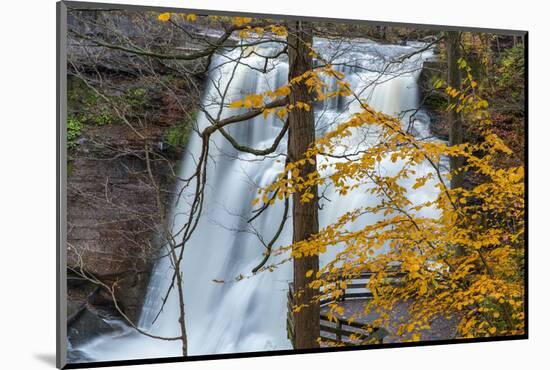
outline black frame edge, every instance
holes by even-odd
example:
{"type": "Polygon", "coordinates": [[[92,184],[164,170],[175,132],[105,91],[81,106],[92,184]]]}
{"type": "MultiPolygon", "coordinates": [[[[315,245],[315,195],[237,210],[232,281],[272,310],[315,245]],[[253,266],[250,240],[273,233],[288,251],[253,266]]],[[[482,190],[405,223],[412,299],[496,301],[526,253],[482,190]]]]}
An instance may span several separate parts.
{"type": "Polygon", "coordinates": [[[268,357],[290,355],[342,352],[346,352],[366,350],[386,349],[419,347],[443,345],[458,344],[471,344],[487,342],[492,342],[522,340],[528,339],[526,334],[513,336],[444,340],[397,343],[377,344],[361,346],[347,347],[339,347],[308,349],[282,350],[234,353],[224,354],[206,355],[183,357],[175,357],[153,358],[121,360],[81,363],[69,363],[62,369],[71,369],[94,368],[113,366],[126,366],[152,364],[173,363],[182,363],[199,361],[231,359],[268,357]]]}
{"type": "Polygon", "coordinates": [[[67,168],[66,155],[67,84],[67,73],[66,69],[67,51],[67,7],[64,1],[56,2],[56,53],[56,106],[56,128],[57,132],[56,145],[56,175],[57,179],[56,190],[56,226],[57,230],[56,237],[56,303],[56,367],[60,369],[65,367],[67,363],[67,310],[66,259],[66,181],[67,168]]]}

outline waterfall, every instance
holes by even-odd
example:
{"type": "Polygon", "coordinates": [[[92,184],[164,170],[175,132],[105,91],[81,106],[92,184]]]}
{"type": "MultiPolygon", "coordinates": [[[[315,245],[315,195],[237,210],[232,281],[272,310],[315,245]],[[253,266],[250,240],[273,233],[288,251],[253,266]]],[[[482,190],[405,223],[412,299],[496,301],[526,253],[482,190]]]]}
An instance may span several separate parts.
{"type": "MultiPolygon", "coordinates": [[[[292,280],[291,263],[283,264],[271,272],[263,272],[235,282],[239,274],[249,275],[262,258],[263,248],[250,226],[268,241],[275,233],[283,213],[283,205],[279,201],[251,223],[246,222],[252,213],[252,201],[259,187],[269,184],[283,168],[286,143],[283,139],[276,153],[265,158],[237,152],[219,132],[211,137],[211,152],[208,161],[204,210],[197,228],[186,246],[182,266],[184,278],[185,321],[188,339],[188,355],[197,355],[288,349],[292,347],[286,337],[286,297],[288,282],[292,280]]],[[[429,51],[419,53],[399,64],[389,62],[419,49],[423,44],[383,45],[366,40],[349,40],[343,43],[316,38],[314,47],[341,72],[354,90],[374,108],[389,114],[401,114],[405,126],[419,103],[417,81],[424,60],[431,55],[429,51]]],[[[264,68],[265,59],[255,56],[246,57],[246,64],[234,68],[238,50],[215,58],[209,76],[211,80],[202,101],[212,115],[216,115],[219,92],[230,82],[226,103],[248,94],[273,89],[286,83],[289,65],[283,59],[271,66],[267,74],[248,67],[264,68]]],[[[78,349],[97,361],[137,358],[181,356],[180,342],[151,339],[129,329],[114,336],[97,338],[78,349]]],[[[139,323],[140,327],[156,335],[179,336],[177,293],[171,293],[158,318],[154,321],[161,307],[163,297],[170,283],[172,271],[168,258],[163,258],[155,265],[139,323]]],[[[234,125],[227,130],[239,143],[261,149],[269,146],[284,124],[273,114],[266,119],[261,116],[234,125]]],[[[357,102],[347,96],[328,100],[315,106],[317,135],[321,135],[359,110],[357,102]]],[[[377,201],[366,193],[365,184],[341,199],[328,192],[320,214],[320,227],[333,223],[339,215],[360,205],[373,205],[377,201]]],[[[191,138],[178,175],[184,178],[194,170],[194,160],[200,151],[201,139],[196,134],[191,138]]],[[[174,231],[180,228],[189,210],[188,199],[191,194],[183,190],[181,198],[172,211],[174,231]]],[[[366,128],[356,130],[350,139],[350,144],[360,148],[377,141],[376,131],[366,128]]],[[[425,186],[421,190],[408,192],[412,202],[423,202],[436,196],[435,187],[425,186]]],[[[416,135],[429,136],[429,123],[425,116],[418,115],[414,126],[416,135]]],[[[291,222],[287,223],[276,245],[286,245],[292,241],[291,222]]],[[[382,215],[373,215],[348,226],[355,229],[378,220],[382,215]]],[[[387,171],[396,171],[401,163],[383,159],[382,167],[387,171]]],[[[199,130],[210,124],[204,112],[196,118],[199,130]]],[[[337,248],[332,248],[320,258],[322,263],[333,257],[337,248]]],[[[239,109],[224,109],[222,117],[239,113],[239,109]]],[[[277,46],[261,46],[261,54],[267,54],[277,46]]],[[[276,263],[286,256],[272,257],[268,263],[276,263]]],[[[327,78],[326,83],[334,88],[336,81],[327,78]]],[[[417,171],[429,171],[428,167],[421,166],[417,171]]]]}

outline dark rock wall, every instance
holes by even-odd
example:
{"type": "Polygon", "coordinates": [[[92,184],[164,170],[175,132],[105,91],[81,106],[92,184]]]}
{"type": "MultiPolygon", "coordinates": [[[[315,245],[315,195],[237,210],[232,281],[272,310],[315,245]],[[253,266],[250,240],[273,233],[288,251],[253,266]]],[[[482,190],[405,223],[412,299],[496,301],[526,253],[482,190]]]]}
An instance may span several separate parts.
{"type": "Polygon", "coordinates": [[[440,60],[437,54],[434,58],[425,62],[419,78],[419,84],[422,108],[426,111],[430,118],[430,129],[433,135],[440,139],[444,140],[448,140],[448,127],[446,114],[447,98],[443,92],[434,88],[434,84],[437,80],[446,79],[446,66],[444,62],[440,60]]]}
{"type": "Polygon", "coordinates": [[[137,324],[148,283],[150,271],[156,260],[161,243],[160,232],[162,216],[169,212],[175,185],[175,173],[185,145],[181,140],[176,146],[167,139],[174,130],[183,130],[193,122],[189,120],[190,112],[196,111],[196,102],[190,101],[183,105],[174,103],[174,98],[160,90],[144,85],[153,104],[148,105],[147,112],[153,119],[132,127],[121,121],[114,120],[107,124],[83,123],[81,132],[74,147],[69,148],[67,207],[68,245],[68,273],[68,319],[69,339],[74,346],[102,332],[120,330],[118,326],[113,327],[111,318],[122,318],[115,306],[114,299],[122,311],[137,324]],[[114,290],[115,299],[102,283],[114,290]],[[147,165],[146,148],[149,154],[150,173],[147,165]],[[157,185],[161,203],[157,203],[157,185]]]}
{"type": "MultiPolygon", "coordinates": [[[[144,140],[139,138],[126,126],[119,124],[100,127],[86,128],[74,154],[68,184],[68,234],[69,300],[81,301],[94,287],[77,276],[73,270],[79,271],[81,267],[87,272],[110,286],[116,283],[117,299],[126,314],[135,319],[139,314],[143,293],[147,284],[150,267],[157,242],[155,225],[159,222],[155,193],[151,188],[144,157],[144,140]]],[[[155,181],[168,190],[166,174],[170,172],[169,166],[175,164],[176,159],[170,159],[171,163],[167,161],[153,162],[152,171],[155,181]]],[[[150,131],[149,142],[161,142],[162,127],[150,131]]],[[[110,296],[103,299],[109,302],[110,296]]]]}

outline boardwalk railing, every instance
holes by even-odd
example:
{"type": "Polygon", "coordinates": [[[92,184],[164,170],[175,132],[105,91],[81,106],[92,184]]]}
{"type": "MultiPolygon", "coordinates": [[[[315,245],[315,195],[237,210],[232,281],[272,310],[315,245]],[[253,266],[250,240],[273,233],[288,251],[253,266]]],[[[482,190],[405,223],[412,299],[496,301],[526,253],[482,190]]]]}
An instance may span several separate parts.
{"type": "Polygon", "coordinates": [[[320,314],[320,337],[323,344],[344,345],[373,344],[382,343],[384,338],[389,333],[383,328],[374,327],[364,323],[356,322],[350,322],[333,317],[331,321],[327,314],[320,314]]]}
{"type": "MultiPolygon", "coordinates": [[[[380,328],[369,326],[368,323],[357,322],[353,322],[333,316],[331,321],[327,314],[321,313],[320,318],[320,335],[321,341],[327,345],[350,345],[382,343],[383,339],[388,333],[384,328],[380,328]]],[[[372,292],[367,287],[368,280],[374,274],[366,272],[350,280],[349,280],[338,299],[330,298],[321,299],[319,304],[323,307],[334,302],[340,302],[353,299],[362,300],[368,300],[373,298],[372,292]]],[[[294,287],[290,282],[287,297],[287,336],[294,348],[295,329],[294,331],[294,316],[293,307],[295,306],[294,297],[294,287]]],[[[390,278],[393,283],[402,275],[396,271],[391,273],[390,278]]]]}

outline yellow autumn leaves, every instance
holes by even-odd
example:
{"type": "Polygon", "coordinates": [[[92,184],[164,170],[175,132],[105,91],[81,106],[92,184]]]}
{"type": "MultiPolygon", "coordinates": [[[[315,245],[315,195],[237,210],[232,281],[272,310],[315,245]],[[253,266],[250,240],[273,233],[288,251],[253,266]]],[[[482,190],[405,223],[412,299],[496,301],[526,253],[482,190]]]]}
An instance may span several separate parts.
{"type": "MultiPolygon", "coordinates": [[[[320,272],[308,271],[306,277],[313,278],[312,286],[323,287],[321,298],[340,296],[348,281],[366,271],[373,272],[368,288],[373,292],[372,307],[365,307],[366,313],[374,307],[383,312],[390,312],[404,302],[409,302],[410,319],[399,328],[412,341],[422,340],[418,329],[428,329],[434,319],[453,315],[458,322],[457,331],[461,337],[522,334],[524,330],[523,250],[524,236],[524,166],[501,168],[495,166],[494,157],[510,155],[511,151],[493,129],[488,109],[489,103],[481,97],[465,61],[460,61],[460,67],[466,72],[462,90],[451,88],[439,80],[434,87],[443,91],[453,100],[448,108],[461,113],[470,124],[481,127],[479,142],[448,146],[444,143],[422,141],[402,129],[401,120],[376,111],[362,101],[362,109],[315,141],[303,158],[285,165],[284,169],[272,183],[261,189],[253,204],[271,204],[299,193],[301,202],[311,202],[316,196],[310,192],[315,185],[329,185],[343,197],[360,184],[375,185],[367,190],[372,198],[381,202],[358,206],[308,239],[278,249],[274,254],[289,252],[295,258],[320,254],[337,244],[342,250],[320,272]],[[375,126],[381,141],[346,162],[326,160],[336,146],[342,147],[355,128],[375,126]],[[441,172],[444,157],[462,156],[466,162],[462,170],[482,179],[468,188],[448,189],[446,182],[451,175],[441,172]],[[413,191],[429,185],[439,189],[438,198],[413,204],[408,197],[403,181],[412,182],[413,191]],[[404,165],[396,174],[382,174],[377,170],[386,158],[404,165]],[[377,221],[350,231],[349,225],[364,215],[381,215],[377,221]],[[414,172],[415,166],[427,162],[433,165],[434,171],[422,176],[414,172]],[[398,280],[387,271],[389,266],[398,266],[402,275],[398,280]],[[307,173],[301,169],[306,163],[317,164],[317,171],[307,173]],[[437,210],[437,217],[425,217],[422,210],[437,210]],[[458,256],[453,252],[458,245],[465,250],[465,254],[458,256]]],[[[317,101],[337,96],[349,96],[352,92],[343,75],[328,65],[304,73],[283,86],[260,94],[251,94],[229,103],[228,108],[261,109],[265,119],[270,114],[276,114],[283,120],[291,109],[312,110],[311,102],[297,102],[274,108],[265,108],[272,100],[288,97],[294,84],[304,83],[317,101]],[[337,79],[336,91],[328,91],[321,74],[337,79]]],[[[284,38],[287,32],[285,26],[273,25],[257,28],[248,17],[234,17],[232,24],[243,28],[238,35],[246,38],[253,32],[261,36],[267,31],[284,38]]],[[[158,16],[159,21],[168,22],[175,14],[163,13],[158,16]]],[[[189,22],[197,21],[196,14],[177,15],[189,22]]],[[[387,317],[381,314],[381,325],[387,317]]],[[[317,57],[312,48],[309,55],[317,57]]],[[[343,308],[335,306],[335,313],[343,308]]]]}
{"type": "Polygon", "coordinates": [[[188,14],[182,13],[175,13],[165,12],[158,15],[157,19],[162,22],[169,22],[173,15],[174,16],[178,16],[185,20],[186,20],[190,22],[195,22],[197,19],[197,15],[192,13],[188,14]]]}
{"type": "MultiPolygon", "coordinates": [[[[253,22],[253,18],[236,16],[237,17],[227,17],[209,16],[209,20],[215,21],[220,20],[225,21],[229,20],[233,25],[239,29],[239,37],[244,38],[248,37],[253,33],[261,37],[266,31],[270,31],[274,35],[280,37],[286,37],[288,33],[287,29],[284,25],[274,24],[270,24],[264,27],[249,25],[253,22]]],[[[178,17],[189,22],[195,22],[197,19],[197,15],[193,13],[179,13],[163,12],[158,15],[157,19],[162,22],[168,22],[174,17],[178,17]]]]}
{"type": "Polygon", "coordinates": [[[475,89],[478,84],[466,77],[466,91],[448,91],[449,95],[458,99],[464,119],[483,128],[479,141],[452,146],[443,143],[422,141],[404,131],[399,120],[376,112],[365,105],[363,110],[318,139],[302,159],[286,164],[284,170],[273,183],[260,190],[259,199],[282,199],[298,192],[306,202],[314,196],[303,196],[315,185],[329,184],[344,196],[349,190],[351,182],[376,185],[366,190],[381,202],[373,205],[359,205],[308,239],[280,248],[278,254],[289,250],[294,258],[319,254],[336,245],[340,247],[336,257],[318,272],[308,271],[306,277],[315,277],[310,286],[322,289],[318,300],[341,296],[344,283],[366,271],[373,273],[368,285],[373,294],[373,301],[364,307],[366,315],[374,309],[381,315],[380,325],[384,325],[397,305],[407,302],[410,317],[398,328],[407,340],[422,340],[419,330],[429,330],[431,321],[438,318],[450,318],[457,321],[458,336],[463,338],[522,334],[524,330],[524,166],[502,168],[494,164],[494,157],[510,155],[510,150],[492,127],[487,103],[475,89]],[[323,161],[324,153],[330,153],[336,144],[346,145],[341,139],[350,135],[350,130],[365,125],[378,126],[380,141],[349,161],[323,161]],[[463,169],[483,179],[468,188],[449,189],[444,181],[452,175],[439,172],[443,157],[462,156],[465,161],[463,169]],[[406,188],[399,184],[406,179],[414,179],[412,189],[416,190],[428,184],[440,190],[437,198],[414,204],[409,200],[406,188]],[[399,159],[404,167],[396,174],[382,174],[377,170],[382,160],[388,156],[393,163],[399,159]],[[372,214],[382,214],[384,218],[351,231],[348,223],[372,214]],[[434,164],[434,171],[422,176],[414,173],[414,166],[427,162],[434,164]],[[305,163],[315,158],[319,164],[317,170],[305,176],[301,170],[305,163]],[[423,216],[423,209],[437,209],[437,216],[423,216]],[[396,266],[401,274],[397,279],[388,271],[396,266]],[[465,250],[464,255],[457,255],[454,250],[459,245],[465,250]],[[323,177],[321,170],[330,174],[323,177]]]}
{"type": "Polygon", "coordinates": [[[162,13],[158,16],[158,20],[164,22],[166,22],[170,20],[171,16],[171,14],[167,12],[163,13],[162,13]]]}
{"type": "Polygon", "coordinates": [[[260,108],[264,106],[264,96],[260,94],[252,94],[247,96],[241,100],[239,100],[232,102],[229,106],[229,108],[242,108],[240,107],[249,108],[260,108]]]}
{"type": "MultiPolygon", "coordinates": [[[[336,90],[332,91],[328,91],[328,86],[320,75],[343,77],[343,75],[333,69],[332,65],[328,65],[314,70],[309,70],[300,75],[295,77],[287,84],[273,90],[269,90],[259,94],[254,93],[246,96],[241,99],[233,101],[227,105],[229,108],[262,109],[262,113],[265,120],[270,114],[274,113],[283,121],[289,112],[295,109],[309,111],[312,109],[311,102],[298,101],[293,104],[288,103],[284,106],[273,108],[267,108],[266,105],[270,101],[280,98],[284,98],[289,96],[293,85],[303,83],[314,97],[312,101],[320,101],[339,96],[350,96],[350,90],[349,85],[346,81],[340,80],[336,85],[336,90]]],[[[303,196],[303,202],[309,201],[313,198],[310,193],[303,196]]],[[[311,159],[313,155],[308,153],[307,158],[311,159]]]]}

